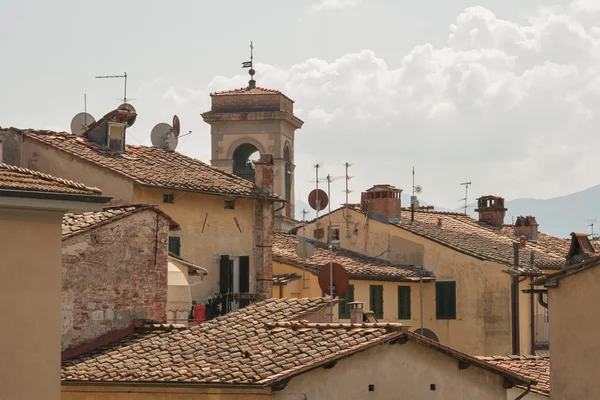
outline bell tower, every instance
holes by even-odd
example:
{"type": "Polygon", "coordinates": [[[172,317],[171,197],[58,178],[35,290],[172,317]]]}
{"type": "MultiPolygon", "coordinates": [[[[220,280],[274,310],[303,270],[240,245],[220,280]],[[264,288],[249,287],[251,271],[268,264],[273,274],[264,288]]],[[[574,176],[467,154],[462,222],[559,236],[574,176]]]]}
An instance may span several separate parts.
{"type": "Polygon", "coordinates": [[[279,91],[257,87],[254,78],[255,71],[252,67],[252,55],[251,61],[243,63],[243,67],[250,67],[249,73],[251,78],[247,87],[228,91],[211,93],[211,110],[202,114],[204,121],[211,125],[211,165],[254,182],[254,162],[258,160],[261,154],[272,154],[274,159],[274,192],[286,200],[285,208],[276,212],[275,229],[285,229],[293,227],[294,219],[294,147],[295,131],[303,126],[303,121],[294,116],[293,109],[294,102],[279,91]]]}

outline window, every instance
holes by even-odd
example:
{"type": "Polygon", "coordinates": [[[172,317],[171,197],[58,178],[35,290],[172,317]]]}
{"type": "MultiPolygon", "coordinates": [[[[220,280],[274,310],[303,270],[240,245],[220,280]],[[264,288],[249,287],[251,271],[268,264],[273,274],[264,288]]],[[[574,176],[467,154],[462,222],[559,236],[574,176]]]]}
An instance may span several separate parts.
{"type": "Polygon", "coordinates": [[[220,293],[250,293],[250,288],[249,261],[249,256],[231,257],[227,255],[222,255],[220,261],[220,293]]]}
{"type": "Polygon", "coordinates": [[[125,133],[125,125],[121,124],[109,123],[108,126],[107,144],[109,148],[114,151],[119,151],[119,152],[123,151],[124,147],[125,137],[124,139],[125,133]]]}
{"type": "Polygon", "coordinates": [[[456,319],[456,282],[452,281],[447,281],[445,282],[436,282],[436,319],[456,319]]]}
{"type": "Polygon", "coordinates": [[[174,194],[172,193],[166,193],[164,194],[163,195],[163,202],[166,203],[174,203],[174,194]]]}
{"type": "MultiPolygon", "coordinates": [[[[340,230],[339,226],[332,226],[332,230],[331,239],[333,244],[337,243],[338,245],[340,242],[340,230]]],[[[329,226],[328,229],[329,231],[329,226]]]]}
{"type": "Polygon", "coordinates": [[[224,203],[224,209],[228,210],[232,210],[235,209],[235,201],[233,200],[225,200],[224,203]]]}
{"type": "Polygon", "coordinates": [[[168,246],[168,251],[178,256],[180,256],[180,250],[181,246],[180,241],[180,237],[169,237],[168,246]]]}
{"type": "Polygon", "coordinates": [[[383,285],[370,285],[370,310],[374,312],[376,319],[383,319],[383,285]]]}
{"type": "Polygon", "coordinates": [[[407,320],[411,319],[411,286],[398,286],[398,320],[407,320]]]}
{"type": "Polygon", "coordinates": [[[324,230],[323,228],[319,228],[314,230],[314,236],[316,239],[320,239],[324,237],[324,230]]]}
{"type": "Polygon", "coordinates": [[[348,304],[349,303],[354,301],[354,286],[351,284],[349,284],[346,291],[343,296],[343,302],[340,302],[338,307],[339,313],[339,319],[350,319],[350,308],[348,304]]]}

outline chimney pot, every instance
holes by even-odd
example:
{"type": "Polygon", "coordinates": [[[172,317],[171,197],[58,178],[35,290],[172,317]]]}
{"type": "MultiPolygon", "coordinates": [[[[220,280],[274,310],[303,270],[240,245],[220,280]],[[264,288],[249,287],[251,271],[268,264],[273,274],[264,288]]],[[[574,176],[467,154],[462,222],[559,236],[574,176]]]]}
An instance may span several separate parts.
{"type": "Polygon", "coordinates": [[[350,309],[351,323],[354,324],[362,324],[364,319],[364,303],[362,302],[354,301],[356,302],[352,302],[348,303],[350,309]]]}
{"type": "Polygon", "coordinates": [[[391,185],[385,184],[378,184],[367,190],[361,194],[361,209],[369,214],[371,218],[392,223],[398,223],[401,219],[401,196],[402,190],[398,189],[391,185]]]}
{"type": "Polygon", "coordinates": [[[501,226],[503,224],[505,215],[507,210],[504,206],[504,198],[497,196],[487,195],[489,196],[483,196],[477,199],[478,203],[478,207],[475,211],[479,213],[479,221],[484,223],[497,226],[501,226]]]}
{"type": "Polygon", "coordinates": [[[255,164],[255,182],[256,186],[265,191],[271,194],[274,192],[274,163],[272,154],[261,154],[259,160],[255,164]]]}

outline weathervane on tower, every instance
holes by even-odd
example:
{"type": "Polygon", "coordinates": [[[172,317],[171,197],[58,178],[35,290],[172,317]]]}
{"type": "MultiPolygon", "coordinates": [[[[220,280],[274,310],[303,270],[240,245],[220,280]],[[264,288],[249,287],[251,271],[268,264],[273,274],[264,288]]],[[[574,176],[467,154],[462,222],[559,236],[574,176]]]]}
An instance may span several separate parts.
{"type": "Polygon", "coordinates": [[[250,44],[251,54],[250,61],[243,62],[242,64],[242,68],[250,68],[249,73],[251,77],[248,88],[251,89],[256,87],[256,82],[254,79],[255,71],[253,68],[253,44],[252,40],[250,44]]]}

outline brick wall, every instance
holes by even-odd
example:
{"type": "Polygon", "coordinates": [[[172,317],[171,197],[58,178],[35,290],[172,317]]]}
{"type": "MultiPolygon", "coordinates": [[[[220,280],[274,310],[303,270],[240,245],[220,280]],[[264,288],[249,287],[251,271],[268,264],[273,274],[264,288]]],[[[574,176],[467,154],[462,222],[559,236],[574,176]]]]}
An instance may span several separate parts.
{"type": "Polygon", "coordinates": [[[285,111],[293,114],[293,102],[289,99],[282,95],[277,93],[271,94],[218,95],[212,97],[212,112],[240,112],[263,111],[285,111]]]}
{"type": "Polygon", "coordinates": [[[167,286],[167,249],[169,225],[167,220],[152,210],[147,210],[136,213],[93,230],[63,240],[62,293],[62,350],[87,343],[113,330],[122,329],[131,325],[134,319],[148,319],[163,322],[166,318],[167,286]],[[157,218],[159,219],[158,236],[156,234],[157,218]],[[155,264],[155,247],[157,250],[155,264]]]}

